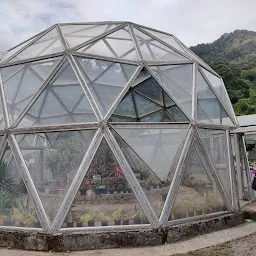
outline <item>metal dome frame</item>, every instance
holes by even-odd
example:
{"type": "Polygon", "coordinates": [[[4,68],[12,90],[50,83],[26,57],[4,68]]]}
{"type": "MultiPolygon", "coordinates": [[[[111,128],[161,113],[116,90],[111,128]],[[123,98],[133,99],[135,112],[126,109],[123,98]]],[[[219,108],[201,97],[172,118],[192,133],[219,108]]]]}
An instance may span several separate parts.
{"type": "MultiPolygon", "coordinates": [[[[236,193],[234,167],[231,145],[230,130],[238,126],[238,124],[223,82],[219,75],[193,53],[173,35],[157,30],[129,22],[92,22],[88,23],[73,23],[57,24],[49,28],[6,52],[0,62],[0,95],[3,120],[0,128],[0,135],[2,139],[0,150],[1,158],[9,146],[15,159],[28,192],[34,204],[42,228],[35,228],[11,226],[0,226],[0,229],[21,230],[36,230],[48,232],[55,232],[59,231],[70,232],[84,230],[98,231],[111,230],[126,230],[142,228],[157,228],[220,215],[230,212],[239,211],[238,200],[236,193]],[[150,224],[131,225],[63,228],[62,224],[69,211],[91,163],[103,139],[105,139],[124,174],[141,208],[150,224]],[[20,135],[67,131],[83,131],[94,129],[95,134],[81,163],[67,191],[54,220],[51,222],[46,212],[23,156],[16,136],[20,135]],[[118,129],[184,129],[186,132],[174,173],[160,217],[158,217],[136,177],[125,155],[112,132],[118,129]],[[82,122],[73,122],[50,124],[38,124],[31,126],[23,127],[19,125],[42,94],[45,89],[53,80],[67,65],[71,67],[96,117],[96,121],[82,122]],[[186,116],[187,121],[159,122],[109,122],[110,118],[142,70],[146,70],[175,104],[186,116]],[[192,149],[196,151],[209,177],[215,182],[225,204],[227,210],[203,215],[168,221],[169,216],[177,195],[192,149]],[[134,65],[134,71],[120,92],[106,112],[102,112],[97,101],[91,91],[90,87],[78,62],[77,58],[84,58],[110,62],[114,64],[134,65]],[[3,76],[4,69],[32,63],[38,61],[51,60],[58,57],[57,64],[30,98],[24,108],[11,120],[6,98],[5,83],[3,76]],[[191,93],[191,114],[187,111],[170,89],[152,69],[152,67],[166,67],[171,65],[191,65],[192,69],[191,93]],[[105,56],[77,51],[89,45],[93,45],[108,36],[123,29],[127,29],[126,32],[130,34],[137,60],[126,59],[113,52],[114,57],[105,56]],[[228,167],[226,171],[230,181],[231,197],[227,194],[212,157],[207,148],[199,129],[220,131],[224,137],[227,153],[227,159],[228,167]],[[222,124],[223,119],[221,115],[219,123],[209,122],[207,123],[198,119],[198,93],[197,88],[198,76],[202,77],[212,92],[214,96],[227,115],[223,117],[231,121],[232,125],[222,124]],[[187,60],[157,59],[148,60],[142,51],[136,30],[167,48],[175,55],[181,56],[187,60]],[[62,29],[66,26],[84,26],[106,26],[108,30],[70,48],[67,38],[62,29]],[[64,49],[59,52],[27,57],[21,55],[54,29],[57,33],[58,39],[64,49]],[[207,76],[205,72],[208,72],[220,81],[225,96],[221,97],[219,93],[207,76]],[[173,39],[173,45],[156,36],[154,32],[173,39]]],[[[208,115],[209,120],[213,119],[208,115]]]]}

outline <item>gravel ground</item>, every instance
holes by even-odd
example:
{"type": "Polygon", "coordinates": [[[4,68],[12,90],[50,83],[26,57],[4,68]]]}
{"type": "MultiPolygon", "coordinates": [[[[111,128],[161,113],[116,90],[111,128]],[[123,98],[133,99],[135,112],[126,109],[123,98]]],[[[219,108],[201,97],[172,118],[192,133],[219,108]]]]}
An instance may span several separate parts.
{"type": "Polygon", "coordinates": [[[219,231],[196,237],[192,239],[172,244],[167,244],[162,246],[118,249],[99,250],[64,253],[35,252],[16,250],[0,249],[0,256],[51,256],[101,256],[157,256],[167,256],[174,255],[178,253],[188,253],[182,255],[203,256],[239,256],[245,255],[247,256],[256,255],[256,246],[253,245],[256,238],[256,222],[249,222],[242,225],[232,228],[219,231]],[[221,244],[236,239],[240,239],[223,245],[219,245],[221,244]],[[218,247],[208,248],[205,247],[216,246],[218,247]],[[202,248],[207,248],[202,251],[202,248]]]}

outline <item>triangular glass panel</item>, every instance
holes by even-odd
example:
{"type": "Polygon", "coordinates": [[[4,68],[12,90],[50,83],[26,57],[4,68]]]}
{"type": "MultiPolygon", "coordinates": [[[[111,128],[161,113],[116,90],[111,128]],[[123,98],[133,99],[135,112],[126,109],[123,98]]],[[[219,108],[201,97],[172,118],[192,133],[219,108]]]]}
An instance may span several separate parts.
{"type": "Polygon", "coordinates": [[[168,177],[172,176],[175,168],[173,170],[173,164],[179,157],[180,151],[183,145],[187,130],[183,128],[179,129],[173,128],[163,128],[159,129],[149,128],[133,129],[115,128],[116,131],[123,139],[134,151],[150,168],[161,181],[165,181],[168,177]]]}
{"type": "Polygon", "coordinates": [[[0,147],[3,141],[3,137],[5,136],[1,135],[0,136],[0,147]]]}
{"type": "Polygon", "coordinates": [[[74,227],[101,226],[127,225],[149,223],[141,208],[125,176],[123,171],[119,165],[105,138],[104,137],[101,143],[84,178],[77,194],[62,226],[63,228],[74,227]]]}
{"type": "Polygon", "coordinates": [[[137,110],[138,118],[143,118],[144,116],[157,111],[160,110],[161,110],[161,106],[158,105],[153,102],[154,101],[149,100],[146,98],[135,92],[134,93],[134,97],[137,110]]]}
{"type": "Polygon", "coordinates": [[[190,64],[186,64],[184,65],[173,65],[157,66],[151,67],[151,69],[157,77],[169,91],[174,98],[184,109],[189,116],[193,113],[191,112],[192,106],[192,99],[193,77],[193,66],[190,64]]]}
{"type": "Polygon", "coordinates": [[[99,60],[95,59],[91,60],[83,58],[76,58],[79,65],[83,72],[82,72],[85,80],[103,116],[105,116],[128,82],[137,68],[137,66],[133,65],[119,63],[99,60]]]}
{"type": "Polygon", "coordinates": [[[211,123],[228,125],[232,126],[234,125],[227,113],[224,109],[211,89],[199,71],[197,73],[197,82],[196,86],[197,96],[197,105],[199,110],[197,114],[197,118],[199,122],[202,122],[206,120],[206,114],[211,122],[211,123]]]}
{"type": "Polygon", "coordinates": [[[3,129],[5,129],[6,125],[5,124],[3,113],[2,104],[1,100],[0,103],[0,130],[3,129]]]}
{"type": "Polygon", "coordinates": [[[45,210],[50,220],[53,221],[66,194],[80,165],[95,134],[95,130],[86,130],[82,131],[73,131],[55,132],[20,135],[15,135],[22,154],[32,179],[45,210]],[[57,137],[52,140],[52,136],[57,137]],[[37,141],[40,137],[40,143],[37,141]]]}
{"type": "Polygon", "coordinates": [[[4,58],[4,60],[3,58],[0,62],[2,61],[3,62],[8,59],[13,55],[23,48],[27,45],[32,41],[35,40],[36,37],[34,37],[32,38],[26,42],[25,42],[20,45],[16,47],[11,50],[9,50],[4,58]]]}
{"type": "Polygon", "coordinates": [[[115,115],[120,116],[135,118],[136,118],[136,114],[133,101],[133,97],[131,92],[128,92],[122,101],[115,110],[114,113],[115,115]]]}
{"type": "Polygon", "coordinates": [[[232,196],[230,183],[231,179],[229,170],[228,157],[228,153],[226,135],[224,130],[199,129],[199,131],[203,140],[208,153],[212,159],[212,161],[214,164],[216,170],[224,188],[227,195],[230,201],[231,201],[232,196]]]}
{"type": "Polygon", "coordinates": [[[165,114],[165,111],[161,109],[160,111],[157,111],[140,118],[140,121],[142,122],[171,122],[175,120],[169,120],[167,121],[165,114]]]}
{"type": "MultiPolygon", "coordinates": [[[[209,176],[196,150],[193,146],[188,158],[184,172],[181,181],[178,192],[169,217],[169,220],[174,220],[202,215],[217,212],[226,211],[227,209],[224,202],[222,197],[215,182],[211,176],[209,176]]],[[[195,144],[199,142],[194,141],[195,144]]],[[[211,169],[207,167],[209,171],[211,169]]]]}
{"type": "Polygon", "coordinates": [[[23,122],[18,125],[22,127],[43,125],[56,124],[77,123],[77,114],[80,117],[79,122],[93,122],[97,121],[96,117],[87,98],[86,97],[82,88],[79,83],[75,74],[70,64],[66,62],[50,83],[44,90],[37,100],[34,103],[23,118],[23,122]],[[79,113],[75,112],[75,111],[79,105],[79,113]]]}
{"type": "Polygon", "coordinates": [[[19,168],[8,145],[0,162],[0,213],[1,217],[0,222],[0,226],[14,226],[19,227],[38,228],[42,228],[40,223],[33,203],[31,199],[21,175],[19,168]]]}
{"type": "Polygon", "coordinates": [[[151,77],[151,76],[148,71],[144,68],[143,68],[132,84],[131,86],[134,87],[138,85],[139,84],[140,84],[145,80],[146,80],[151,77]]]}
{"type": "Polygon", "coordinates": [[[115,110],[111,117],[110,121],[113,122],[127,122],[188,122],[187,118],[174,102],[166,93],[153,77],[150,76],[147,71],[142,70],[138,77],[140,78],[136,79],[136,86],[131,87],[128,93],[124,97],[115,110]],[[131,117],[135,119],[127,121],[126,117],[131,117]],[[124,117],[123,121],[119,119],[124,117]]]}
{"type": "Polygon", "coordinates": [[[187,118],[181,110],[175,105],[176,106],[174,106],[167,108],[167,112],[169,116],[170,117],[177,122],[188,122],[188,119],[187,118]]]}
{"type": "Polygon", "coordinates": [[[160,180],[157,176],[143,161],[124,141],[117,133],[113,131],[113,133],[117,142],[130,166],[142,188],[150,203],[158,217],[160,217],[162,210],[173,176],[174,172],[168,177],[164,180],[160,180]]]}
{"type": "Polygon", "coordinates": [[[17,65],[4,68],[1,69],[2,80],[5,94],[7,107],[8,111],[9,119],[11,123],[16,119],[18,115],[24,108],[28,102],[34,94],[39,88],[47,78],[55,67],[59,60],[59,58],[54,58],[41,61],[33,62],[21,65],[17,65]]]}
{"type": "Polygon", "coordinates": [[[177,41],[175,39],[172,35],[170,35],[163,33],[155,31],[154,31],[150,29],[141,28],[141,29],[146,31],[147,32],[163,41],[168,44],[174,48],[175,48],[181,52],[187,55],[187,54],[177,41]]]}
{"type": "Polygon", "coordinates": [[[118,25],[114,24],[98,25],[97,24],[93,25],[84,25],[80,24],[82,25],[61,25],[61,29],[62,33],[68,44],[69,48],[72,48],[78,45],[86,42],[116,27],[118,25]]]}
{"type": "Polygon", "coordinates": [[[195,60],[201,65],[208,68],[210,70],[212,70],[211,67],[210,67],[200,58],[192,51],[179,40],[176,37],[176,39],[184,49],[190,57],[191,59],[195,60]]]}
{"type": "Polygon", "coordinates": [[[146,61],[183,61],[188,59],[184,57],[178,53],[167,47],[158,41],[149,36],[142,32],[134,28],[135,35],[138,42],[139,48],[142,54],[143,59],[146,61]]]}
{"type": "Polygon", "coordinates": [[[21,60],[37,57],[56,53],[63,51],[64,49],[61,42],[56,28],[53,28],[53,29],[43,36],[36,41],[31,45],[25,49],[9,61],[8,62],[20,61],[21,60]]]}
{"type": "Polygon", "coordinates": [[[138,60],[138,59],[134,44],[131,37],[128,27],[125,27],[111,34],[110,34],[96,42],[92,44],[86,46],[79,50],[77,51],[85,53],[102,56],[109,57],[124,59],[133,60],[138,60]]]}
{"type": "Polygon", "coordinates": [[[147,97],[153,101],[157,103],[162,106],[163,106],[163,98],[162,89],[153,77],[151,77],[144,81],[134,88],[135,91],[147,97]]]}
{"type": "Polygon", "coordinates": [[[221,100],[230,115],[234,118],[235,116],[229,97],[227,93],[224,85],[221,79],[207,70],[203,68],[202,69],[202,70],[204,74],[207,78],[211,84],[215,91],[217,95],[221,100]]]}

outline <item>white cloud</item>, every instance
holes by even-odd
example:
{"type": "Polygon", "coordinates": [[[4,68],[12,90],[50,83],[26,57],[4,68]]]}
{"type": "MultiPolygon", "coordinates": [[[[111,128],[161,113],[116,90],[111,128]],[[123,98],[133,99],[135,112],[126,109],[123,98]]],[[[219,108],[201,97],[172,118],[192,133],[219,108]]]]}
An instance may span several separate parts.
{"type": "Polygon", "coordinates": [[[175,35],[188,46],[204,42],[210,42],[216,39],[222,34],[226,32],[230,32],[236,29],[244,29],[255,30],[256,26],[255,10],[256,4],[255,0],[238,1],[234,0],[217,0],[213,1],[199,0],[137,0],[53,0],[0,0],[0,15],[1,19],[0,30],[0,51],[3,51],[56,23],[63,22],[118,20],[127,20],[163,30],[175,35]]]}

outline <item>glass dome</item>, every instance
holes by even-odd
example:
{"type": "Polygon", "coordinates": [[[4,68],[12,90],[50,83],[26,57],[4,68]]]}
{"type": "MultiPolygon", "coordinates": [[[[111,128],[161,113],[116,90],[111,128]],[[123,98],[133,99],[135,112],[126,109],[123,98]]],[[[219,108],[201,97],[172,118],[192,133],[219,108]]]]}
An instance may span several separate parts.
{"type": "Polygon", "coordinates": [[[237,125],[237,121],[221,77],[174,36],[169,34],[129,22],[98,22],[92,23],[57,24],[4,53],[0,63],[0,143],[0,226],[14,229],[18,227],[43,229],[52,232],[60,230],[124,228],[129,229],[146,226],[159,227],[196,218],[231,212],[235,209],[229,142],[229,129],[237,125]]]}

